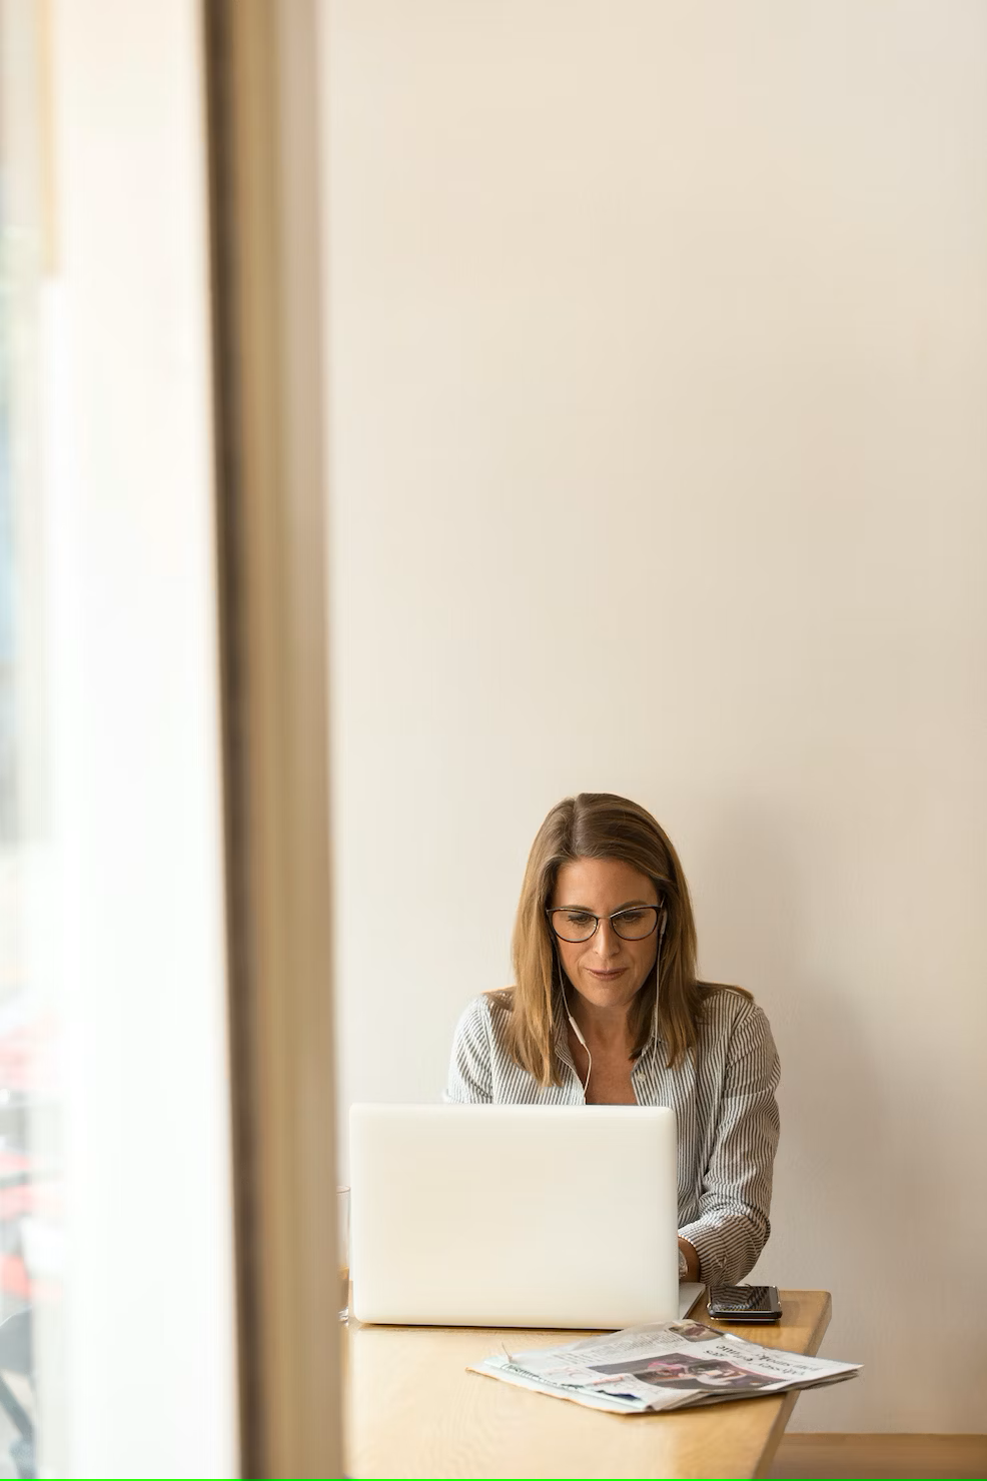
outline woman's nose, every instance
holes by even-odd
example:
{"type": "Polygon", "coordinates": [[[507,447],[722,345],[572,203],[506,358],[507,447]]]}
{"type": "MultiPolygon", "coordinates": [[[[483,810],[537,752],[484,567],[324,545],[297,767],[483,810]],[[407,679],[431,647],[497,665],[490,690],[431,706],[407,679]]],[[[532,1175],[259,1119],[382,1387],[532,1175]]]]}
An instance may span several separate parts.
{"type": "Polygon", "coordinates": [[[613,928],[612,922],[605,918],[601,918],[596,934],[596,939],[595,943],[597,952],[603,960],[608,960],[618,953],[620,949],[620,940],[613,928]]]}

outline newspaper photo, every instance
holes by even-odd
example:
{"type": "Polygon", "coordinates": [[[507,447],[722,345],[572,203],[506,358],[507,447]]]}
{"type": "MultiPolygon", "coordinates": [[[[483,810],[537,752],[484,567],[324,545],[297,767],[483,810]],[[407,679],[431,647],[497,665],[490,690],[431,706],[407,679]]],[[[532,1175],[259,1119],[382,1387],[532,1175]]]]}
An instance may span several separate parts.
{"type": "Polygon", "coordinates": [[[493,1355],[470,1369],[509,1383],[615,1413],[628,1414],[670,1410],[824,1385],[854,1377],[862,1365],[813,1358],[761,1345],[688,1319],[678,1322],[640,1326],[577,1341],[567,1346],[493,1355]]]}

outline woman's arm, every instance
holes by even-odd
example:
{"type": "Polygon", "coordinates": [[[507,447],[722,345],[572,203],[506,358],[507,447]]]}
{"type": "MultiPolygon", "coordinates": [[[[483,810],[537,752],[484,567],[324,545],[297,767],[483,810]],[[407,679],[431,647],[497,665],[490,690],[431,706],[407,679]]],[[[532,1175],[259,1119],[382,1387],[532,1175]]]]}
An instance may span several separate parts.
{"type": "Polygon", "coordinates": [[[737,1021],[731,1037],[713,1145],[704,1175],[697,1219],[679,1231],[680,1243],[693,1247],[698,1258],[698,1278],[708,1285],[731,1284],[743,1278],[756,1262],[770,1232],[769,1215],[773,1164],[779,1136],[779,1116],[775,1093],[780,1074],[778,1057],[767,1019],[762,1010],[750,1003],[737,1021]]]}

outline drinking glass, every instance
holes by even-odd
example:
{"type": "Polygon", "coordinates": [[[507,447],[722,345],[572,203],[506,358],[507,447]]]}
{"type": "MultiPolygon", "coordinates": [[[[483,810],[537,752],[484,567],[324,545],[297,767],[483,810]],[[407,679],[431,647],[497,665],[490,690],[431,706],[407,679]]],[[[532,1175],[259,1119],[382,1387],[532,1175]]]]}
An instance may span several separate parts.
{"type": "Polygon", "coordinates": [[[337,1247],[339,1278],[339,1321],[346,1322],[349,1316],[349,1288],[350,1284],[349,1247],[350,1187],[340,1186],[337,1189],[337,1247]]]}

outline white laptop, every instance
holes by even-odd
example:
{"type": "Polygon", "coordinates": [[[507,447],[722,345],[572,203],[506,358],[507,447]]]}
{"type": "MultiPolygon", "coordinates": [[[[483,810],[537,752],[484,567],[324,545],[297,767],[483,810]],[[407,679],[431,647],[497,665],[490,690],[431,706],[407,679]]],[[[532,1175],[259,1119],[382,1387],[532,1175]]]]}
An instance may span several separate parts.
{"type": "Polygon", "coordinates": [[[675,1319],[693,1303],[701,1287],[678,1287],[675,1115],[670,1109],[619,1106],[361,1105],[351,1108],[351,1312],[364,1323],[607,1329],[675,1319]]]}

